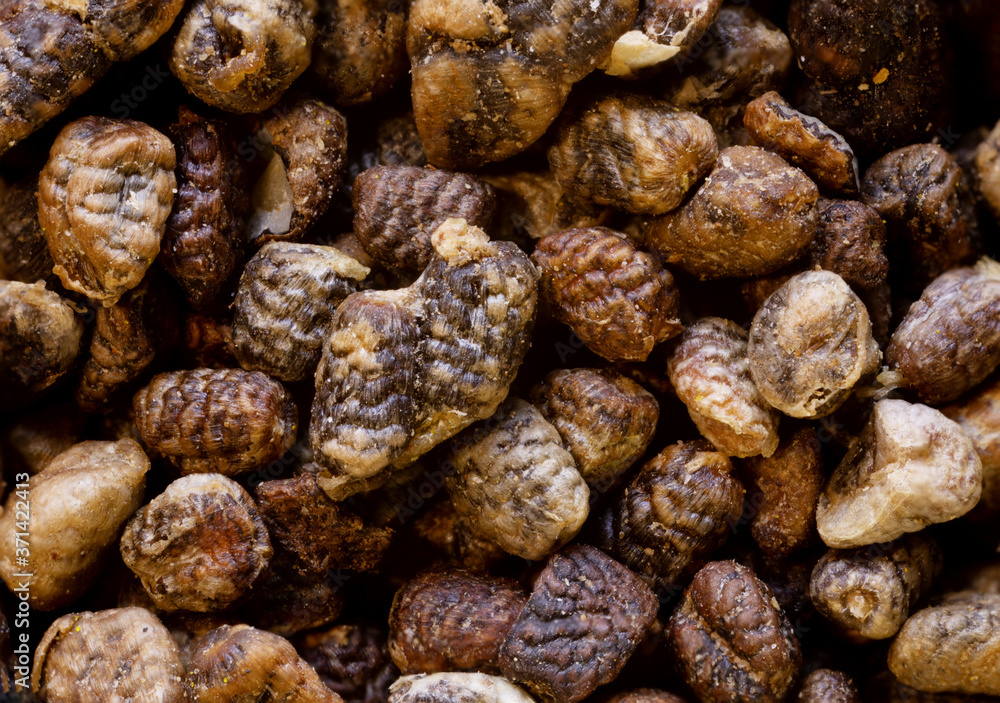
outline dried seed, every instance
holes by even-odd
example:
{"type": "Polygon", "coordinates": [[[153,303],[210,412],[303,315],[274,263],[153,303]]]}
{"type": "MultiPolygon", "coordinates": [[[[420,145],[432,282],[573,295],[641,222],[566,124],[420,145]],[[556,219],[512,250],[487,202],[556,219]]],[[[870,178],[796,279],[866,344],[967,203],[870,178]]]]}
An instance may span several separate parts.
{"type": "Polygon", "coordinates": [[[325,631],[305,635],[297,642],[296,647],[304,661],[316,670],[322,682],[330,689],[342,697],[345,703],[384,703],[388,698],[390,684],[399,677],[399,672],[393,663],[388,652],[386,631],[377,627],[359,624],[342,624],[325,631]]]}
{"type": "Polygon", "coordinates": [[[801,687],[797,699],[798,703],[861,703],[861,697],[853,681],[843,672],[826,669],[816,669],[806,678],[801,687]]]}
{"type": "Polygon", "coordinates": [[[479,673],[437,673],[439,674],[406,676],[399,679],[390,687],[389,703],[444,703],[449,702],[472,703],[534,703],[534,699],[527,695],[524,691],[503,678],[479,673]]]}
{"type": "Polygon", "coordinates": [[[431,546],[443,552],[448,562],[458,567],[477,572],[485,572],[508,556],[503,549],[490,540],[478,536],[472,528],[470,519],[458,513],[450,500],[443,500],[430,507],[415,520],[413,528],[417,535],[428,542],[431,546]]]}
{"type": "Polygon", "coordinates": [[[809,263],[811,268],[817,267],[836,273],[850,285],[863,290],[874,290],[883,284],[888,274],[889,262],[884,252],[886,241],[886,229],[883,221],[877,212],[860,202],[852,200],[830,200],[822,198],[818,201],[819,215],[819,227],[809,252],[809,263]]]}

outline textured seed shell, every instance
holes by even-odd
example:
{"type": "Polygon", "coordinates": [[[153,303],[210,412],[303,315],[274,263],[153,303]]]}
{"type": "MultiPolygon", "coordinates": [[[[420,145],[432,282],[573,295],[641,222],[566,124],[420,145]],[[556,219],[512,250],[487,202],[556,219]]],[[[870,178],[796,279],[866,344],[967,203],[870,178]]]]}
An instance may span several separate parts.
{"type": "Polygon", "coordinates": [[[150,612],[143,608],[131,607],[91,612],[81,612],[64,615],[55,621],[44,634],[36,649],[32,674],[32,689],[50,703],[68,703],[72,701],[132,701],[136,703],[183,703],[188,700],[183,683],[184,669],[177,646],[166,627],[150,612]]]}
{"type": "Polygon", "coordinates": [[[390,688],[389,703],[534,703],[534,699],[529,696],[521,689],[503,678],[479,673],[437,673],[429,675],[417,675],[400,677],[390,688]]]}
{"type": "Polygon", "coordinates": [[[445,482],[457,511],[468,519],[471,528],[479,535],[495,542],[507,551],[523,558],[535,560],[543,558],[576,535],[588,515],[589,489],[577,469],[572,456],[564,447],[558,432],[534,406],[518,398],[505,400],[489,419],[471,428],[454,440],[447,455],[451,467],[445,482]]]}
{"type": "Polygon", "coordinates": [[[837,273],[851,286],[864,290],[877,290],[884,282],[888,274],[889,262],[884,252],[886,244],[886,227],[881,217],[875,210],[855,200],[833,200],[821,198],[819,202],[819,227],[809,252],[809,260],[812,269],[817,267],[837,273]]]}
{"type": "Polygon", "coordinates": [[[388,653],[386,632],[382,627],[360,624],[340,624],[328,630],[306,634],[296,641],[296,648],[303,660],[315,669],[323,683],[349,703],[385,703],[389,695],[389,687],[400,675],[388,653]]]}
{"type": "Polygon", "coordinates": [[[85,117],[69,124],[58,135],[51,149],[49,159],[39,177],[39,223],[44,231],[55,266],[53,270],[68,289],[82,293],[106,306],[113,305],[124,293],[138,284],[160,249],[160,242],[173,201],[176,184],[174,148],[169,139],[144,123],[100,117],[85,117]]]}
{"type": "Polygon", "coordinates": [[[861,697],[854,683],[844,672],[827,669],[816,669],[807,676],[800,689],[796,700],[800,703],[861,703],[861,697]]]}
{"type": "Polygon", "coordinates": [[[832,548],[848,548],[890,541],[906,533],[920,530],[929,524],[943,522],[959,517],[973,508],[979,499],[982,487],[981,461],[959,425],[932,408],[895,399],[885,399],[877,403],[864,430],[832,475],[817,505],[817,527],[824,542],[832,548]]]}
{"type": "Polygon", "coordinates": [[[714,444],[717,449],[731,456],[745,457],[758,455],[771,456],[780,442],[777,431],[780,415],[767,404],[751,378],[747,350],[747,332],[731,321],[712,317],[701,319],[684,331],[667,364],[668,376],[678,397],[685,405],[691,418],[703,436],[714,444]]]}

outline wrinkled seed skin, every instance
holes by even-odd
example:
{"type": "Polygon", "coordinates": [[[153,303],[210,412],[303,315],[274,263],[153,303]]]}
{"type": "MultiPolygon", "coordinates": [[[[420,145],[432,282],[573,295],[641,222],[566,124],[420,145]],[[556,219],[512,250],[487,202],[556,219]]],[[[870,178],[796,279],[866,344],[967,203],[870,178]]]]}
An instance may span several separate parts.
{"type": "Polygon", "coordinates": [[[801,662],[799,643],[785,614],[778,606],[770,588],[757,578],[749,568],[731,561],[711,562],[697,573],[685,591],[683,599],[670,618],[667,628],[669,643],[678,659],[682,676],[701,701],[763,701],[777,703],[783,700],[797,678],[801,662]]]}
{"type": "Polygon", "coordinates": [[[515,582],[494,577],[476,575],[457,570],[427,572],[406,583],[396,594],[389,617],[389,650],[395,663],[404,674],[450,671],[475,671],[494,674],[499,673],[497,659],[500,647],[528,597],[515,582]]]}
{"type": "Polygon", "coordinates": [[[894,636],[909,616],[910,609],[927,591],[942,569],[943,557],[941,550],[932,537],[917,533],[904,536],[888,544],[844,550],[831,550],[819,560],[813,570],[810,582],[810,600],[820,613],[837,624],[870,639],[884,639],[894,636]]]}
{"type": "Polygon", "coordinates": [[[819,203],[819,227],[809,251],[809,261],[813,268],[817,267],[836,273],[854,288],[864,290],[875,290],[885,282],[889,269],[889,261],[885,254],[887,234],[885,225],[878,212],[856,200],[837,200],[820,198],[819,203]]]}
{"type": "Polygon", "coordinates": [[[843,672],[827,669],[818,669],[811,672],[802,684],[796,699],[797,703],[861,703],[861,697],[852,679],[843,672]]]}
{"type": "Polygon", "coordinates": [[[672,275],[652,256],[639,250],[626,235],[602,227],[567,230],[547,237],[539,242],[532,257],[541,274],[539,290],[542,299],[551,307],[556,318],[569,326],[592,351],[609,360],[646,360],[655,345],[678,334],[683,327],[677,317],[679,294],[672,275]]]}
{"type": "Polygon", "coordinates": [[[477,673],[450,672],[427,675],[414,675],[401,677],[390,688],[389,703],[442,703],[446,700],[450,703],[534,703],[534,699],[528,695],[520,688],[501,677],[477,673]]]}
{"type": "Polygon", "coordinates": [[[597,520],[598,546],[649,582],[657,594],[667,596],[705,563],[711,554],[724,543],[742,514],[744,489],[732,475],[732,465],[725,455],[716,451],[704,440],[671,445],[643,466],[597,520]]]}
{"type": "Polygon", "coordinates": [[[52,146],[49,158],[39,177],[39,220],[55,263],[54,272],[68,289],[82,293],[106,306],[112,305],[128,290],[137,286],[158,252],[176,189],[174,147],[168,138],[142,122],[101,117],[85,117],[69,124],[60,132],[52,146]]]}
{"type": "Polygon", "coordinates": [[[361,624],[339,624],[328,630],[306,634],[295,642],[297,650],[304,661],[315,669],[323,683],[330,689],[342,697],[345,703],[383,703],[387,700],[389,687],[400,675],[388,652],[386,634],[383,628],[361,624]]]}
{"type": "Polygon", "coordinates": [[[800,170],[791,166],[777,155],[755,147],[733,146],[721,152],[711,173],[694,194],[679,208],[662,216],[648,220],[645,226],[645,244],[668,265],[674,265],[702,279],[759,275],[771,273],[798,258],[809,245],[815,235],[818,222],[817,202],[819,194],[816,185],[800,170]]]}
{"type": "Polygon", "coordinates": [[[535,581],[531,596],[509,632],[500,652],[500,667],[506,677],[525,686],[541,699],[558,703],[574,703],[587,697],[596,687],[612,681],[619,673],[656,618],[657,601],[652,591],[633,573],[598,550],[584,545],[574,545],[553,556],[535,581]]]}
{"type": "Polygon", "coordinates": [[[178,648],[166,627],[147,609],[136,607],[64,614],[50,626],[38,644],[32,674],[32,689],[49,703],[64,703],[88,701],[106,701],[110,703],[184,703],[188,700],[183,681],[184,669],[178,648]]]}
{"type": "Polygon", "coordinates": [[[48,611],[68,605],[83,594],[99,575],[104,557],[118,538],[124,524],[142,504],[145,478],[151,464],[138,443],[129,438],[115,442],[85,441],[74,445],[54,458],[42,471],[28,479],[30,515],[26,518],[24,504],[14,491],[9,494],[0,522],[4,530],[0,535],[0,575],[10,589],[17,587],[25,579],[14,574],[29,572],[34,575],[28,579],[28,602],[34,610],[48,611]],[[18,561],[20,543],[15,535],[25,519],[30,520],[30,554],[28,567],[18,561]]]}
{"type": "Polygon", "coordinates": [[[668,377],[678,397],[685,405],[691,418],[703,436],[720,451],[730,456],[745,457],[760,455],[771,456],[780,442],[777,432],[780,416],[764,399],[751,378],[747,350],[747,332],[730,320],[710,317],[700,319],[685,330],[667,363],[668,377]]]}
{"type": "Polygon", "coordinates": [[[680,111],[667,102],[630,94],[601,99],[589,106],[578,118],[568,121],[559,128],[554,145],[548,151],[550,167],[564,188],[575,198],[635,213],[659,215],[678,207],[689,189],[708,173],[718,155],[717,139],[710,124],[693,113],[680,111]]]}
{"type": "Polygon", "coordinates": [[[159,374],[135,394],[132,405],[138,430],[147,446],[166,457],[184,473],[213,472],[234,475],[265,464],[282,456],[293,445],[297,423],[297,410],[289,393],[277,382],[262,373],[231,369],[196,369],[159,374]]]}

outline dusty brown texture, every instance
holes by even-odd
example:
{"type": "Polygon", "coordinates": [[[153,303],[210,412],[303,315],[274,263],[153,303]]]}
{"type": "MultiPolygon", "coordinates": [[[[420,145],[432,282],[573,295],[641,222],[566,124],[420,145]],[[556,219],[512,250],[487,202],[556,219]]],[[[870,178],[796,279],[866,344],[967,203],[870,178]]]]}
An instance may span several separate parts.
{"type": "Polygon", "coordinates": [[[590,546],[574,545],[553,556],[535,581],[531,596],[509,632],[500,652],[500,666],[506,677],[524,685],[542,699],[559,703],[574,703],[587,697],[597,687],[615,679],[655,619],[657,602],[653,592],[630,570],[590,546]]]}
{"type": "Polygon", "coordinates": [[[366,2],[360,0],[320,0],[316,20],[317,32],[312,51],[312,59],[309,75],[335,103],[350,106],[366,103],[386,93],[408,68],[405,44],[406,32],[406,4],[389,0],[366,2]]]}
{"type": "Polygon", "coordinates": [[[388,166],[426,166],[427,160],[412,112],[397,116],[389,118],[379,123],[376,129],[376,138],[375,156],[377,164],[388,166]]]}
{"type": "Polygon", "coordinates": [[[110,60],[118,62],[130,60],[151,46],[169,29],[184,5],[184,0],[155,0],[151,2],[140,0],[86,0],[82,2],[50,2],[57,7],[61,5],[81,18],[101,49],[110,60]]]}
{"type": "Polygon", "coordinates": [[[248,599],[242,604],[240,620],[261,629],[286,638],[302,632],[328,626],[342,614],[346,602],[337,579],[345,578],[337,571],[317,575],[299,576],[288,565],[287,553],[276,544],[276,551],[267,568],[255,583],[248,599]]]}
{"type": "Polygon", "coordinates": [[[861,697],[856,686],[850,677],[841,671],[826,669],[816,669],[802,682],[796,701],[800,703],[861,703],[861,697]]]}
{"type": "Polygon", "coordinates": [[[195,369],[158,374],[134,395],[133,404],[136,426],[146,445],[156,452],[165,456],[184,473],[217,472],[232,476],[262,465],[282,456],[295,441],[298,411],[289,393],[281,384],[262,373],[231,369],[195,369]]]}
{"type": "Polygon", "coordinates": [[[448,562],[458,567],[474,571],[485,572],[508,555],[503,549],[494,543],[477,535],[471,527],[471,519],[459,514],[449,499],[437,503],[426,510],[413,523],[413,531],[432,546],[443,552],[448,562]]]}
{"type": "Polygon", "coordinates": [[[811,243],[818,225],[817,186],[800,170],[791,166],[777,155],[755,147],[730,147],[721,152],[711,173],[691,198],[675,211],[647,222],[644,243],[667,264],[672,264],[702,278],[761,275],[773,272],[798,258],[811,243]]]}
{"type": "Polygon", "coordinates": [[[815,536],[815,509],[826,479],[820,441],[815,427],[805,426],[797,429],[778,445],[777,450],[768,458],[757,457],[748,459],[742,464],[740,475],[744,477],[755,511],[750,518],[750,533],[763,552],[771,558],[783,558],[808,546],[815,536]]]}
{"type": "Polygon", "coordinates": [[[243,212],[245,208],[245,176],[242,171],[242,164],[228,138],[224,123],[202,117],[182,105],[178,112],[178,120],[170,128],[177,152],[177,192],[163,236],[160,260],[164,267],[183,288],[189,303],[196,309],[206,308],[216,301],[231,278],[242,255],[243,241],[243,212]]]}
{"type": "Polygon", "coordinates": [[[68,301],[57,294],[46,289],[44,281],[31,284],[0,280],[0,400],[17,404],[24,401],[26,397],[48,388],[67,372],[77,357],[84,328],[68,301]]]}
{"type": "Polygon", "coordinates": [[[813,570],[810,585],[810,598],[817,611],[840,626],[870,639],[884,639],[894,636],[909,616],[910,609],[929,589],[934,579],[942,571],[943,555],[934,538],[919,533],[906,535],[890,543],[846,550],[831,550],[820,559],[813,570]]]}
{"type": "Polygon", "coordinates": [[[940,409],[945,415],[959,424],[965,434],[972,442],[982,464],[983,489],[977,508],[981,513],[992,514],[1000,512],[1000,378],[981,387],[965,398],[940,409]]]}
{"type": "Polygon", "coordinates": [[[82,293],[106,306],[113,305],[124,293],[138,284],[160,249],[160,242],[173,201],[176,182],[174,149],[169,139],[144,123],[101,117],[84,117],[69,124],[60,132],[51,149],[49,159],[39,176],[38,217],[55,263],[54,271],[68,289],[82,293]]]}
{"type": "Polygon", "coordinates": [[[244,370],[262,371],[285,381],[300,381],[313,373],[319,361],[322,345],[331,328],[332,317],[338,305],[349,295],[359,290],[370,269],[332,247],[288,242],[270,242],[262,247],[244,268],[235,300],[232,333],[235,354],[244,370]]]}
{"type": "Polygon", "coordinates": [[[905,385],[913,388],[925,403],[940,404],[953,401],[985,379],[1000,363],[1000,263],[984,258],[976,266],[953,269],[936,278],[922,293],[919,300],[912,305],[893,334],[885,355],[886,361],[891,369],[902,373],[905,385]]]}
{"type": "Polygon", "coordinates": [[[861,188],[861,198],[864,203],[876,210],[886,223],[891,259],[895,266],[907,271],[906,281],[918,289],[947,270],[968,261],[977,253],[979,237],[973,198],[967,179],[953,156],[937,144],[916,144],[890,152],[871,165],[865,173],[861,188]]]}
{"type": "Polygon", "coordinates": [[[876,156],[901,145],[936,135],[949,95],[950,68],[943,5],[928,0],[900,3],[889,0],[793,0],[788,17],[789,35],[799,66],[812,81],[803,86],[795,101],[803,112],[815,116],[840,133],[860,152],[876,156]]]}
{"type": "Polygon", "coordinates": [[[209,632],[196,644],[184,681],[192,703],[253,703],[266,700],[281,701],[285,703],[341,703],[341,697],[324,686],[315,670],[299,657],[294,647],[283,637],[240,624],[233,626],[225,625],[209,632]]]}
{"type": "Polygon", "coordinates": [[[971,510],[979,500],[982,484],[981,463],[973,445],[957,424],[932,408],[895,399],[885,399],[877,403],[862,433],[832,475],[817,505],[817,527],[824,542],[835,550],[890,541],[906,533],[920,530],[929,524],[951,520],[971,510]]]}
{"type": "Polygon", "coordinates": [[[127,524],[120,545],[123,562],[141,579],[145,589],[159,608],[166,610],[184,609],[199,612],[208,612],[225,608],[246,594],[271,557],[272,549],[266,528],[249,494],[235,482],[219,474],[197,474],[177,479],[162,493],[140,509],[127,524]]]}
{"type": "Polygon", "coordinates": [[[331,470],[320,478],[321,487],[335,499],[355,492],[367,482],[386,477],[385,468],[401,469],[471,423],[490,416],[506,395],[528,346],[536,308],[538,274],[526,255],[512,243],[489,241],[484,232],[459,220],[446,220],[431,237],[436,254],[420,278],[407,288],[393,291],[367,291],[351,296],[336,311],[316,375],[316,390],[310,426],[310,444],[318,460],[331,470]]]}
{"type": "Polygon", "coordinates": [[[446,168],[469,168],[504,159],[521,151],[537,140],[557,117],[572,86],[604,61],[618,37],[630,28],[637,11],[638,0],[609,0],[592,6],[589,0],[571,0],[556,5],[534,2],[517,4],[508,0],[415,0],[409,10],[407,46],[412,68],[412,99],[416,123],[430,163],[446,168]]]}
{"type": "Polygon", "coordinates": [[[742,457],[773,454],[779,442],[777,431],[780,415],[766,403],[751,378],[747,350],[747,332],[732,321],[710,317],[700,319],[685,330],[667,363],[668,376],[679,400],[684,403],[692,420],[706,439],[727,455],[742,457]]]}
{"type": "Polygon", "coordinates": [[[637,383],[611,369],[578,368],[553,371],[531,389],[530,400],[550,423],[555,426],[584,479],[593,490],[606,491],[644,454],[655,432],[659,416],[659,406],[654,396],[637,383]]]}
{"type": "Polygon", "coordinates": [[[315,32],[314,17],[317,9],[316,0],[263,0],[256,2],[241,0],[198,0],[187,9],[172,49],[169,64],[171,70],[189,92],[210,105],[238,113],[260,112],[275,105],[289,86],[308,67],[315,32]]]}
{"type": "Polygon", "coordinates": [[[986,201],[996,217],[1000,220],[1000,120],[988,135],[976,148],[974,158],[974,176],[976,185],[980,194],[986,201]]]}
{"type": "Polygon", "coordinates": [[[575,198],[635,213],[658,215],[674,209],[680,205],[689,189],[710,171],[719,152],[716,135],[708,122],[691,112],[681,111],[664,101],[634,94],[620,94],[592,102],[578,117],[564,122],[557,131],[554,144],[547,150],[550,167],[563,187],[575,198]]]}
{"type": "Polygon", "coordinates": [[[921,610],[907,621],[889,651],[889,667],[902,683],[929,692],[947,691],[974,694],[1000,695],[1000,595],[963,592],[954,595],[942,605],[921,610]]]}
{"type": "Polygon", "coordinates": [[[427,675],[403,676],[390,687],[389,703],[442,703],[446,701],[453,703],[534,703],[534,699],[529,696],[520,688],[503,678],[479,673],[449,673],[427,675]]]}
{"type": "Polygon", "coordinates": [[[315,99],[302,97],[288,100],[274,109],[263,123],[263,131],[269,138],[269,144],[274,153],[267,168],[255,186],[252,198],[253,211],[247,223],[247,238],[256,245],[271,241],[301,239],[328,209],[331,199],[340,186],[347,158],[347,123],[343,116],[333,108],[315,99]]]}
{"type": "Polygon", "coordinates": [[[140,377],[153,360],[156,352],[153,340],[147,329],[148,315],[146,300],[149,282],[144,280],[139,286],[128,291],[112,306],[98,308],[94,330],[90,343],[89,356],[84,364],[81,377],[75,392],[75,400],[82,411],[89,413],[99,413],[120,397],[121,392],[140,377]]]}
{"type": "Polygon", "coordinates": [[[646,360],[655,345],[680,333],[683,328],[678,318],[679,294],[672,275],[652,256],[638,249],[626,235],[604,227],[567,230],[547,237],[539,242],[531,258],[541,273],[539,291],[542,299],[551,307],[556,318],[569,326],[592,351],[609,360],[646,360]]]}
{"type": "Polygon", "coordinates": [[[461,570],[427,571],[405,584],[395,595],[389,618],[389,651],[395,664],[405,674],[451,671],[476,671],[493,674],[498,673],[497,659],[500,647],[527,600],[528,596],[515,581],[495,577],[475,575],[461,570]]]}
{"type": "Polygon", "coordinates": [[[43,471],[29,479],[27,493],[9,493],[0,521],[0,575],[10,589],[26,583],[29,587],[28,602],[33,609],[48,611],[65,606],[80,596],[98,577],[104,556],[117,539],[125,522],[141,505],[149,461],[137,442],[126,439],[118,442],[87,441],[76,444],[53,459],[43,471]],[[20,557],[28,557],[28,566],[18,561],[20,557]],[[26,573],[34,574],[27,578],[14,575],[26,573]],[[30,530],[21,529],[28,523],[30,530]]]}
{"type": "Polygon", "coordinates": [[[853,151],[844,138],[816,118],[793,109],[777,92],[770,91],[749,103],[746,107],[743,119],[746,129],[759,145],[773,151],[793,165],[799,167],[823,189],[847,195],[857,194],[859,187],[858,163],[853,151]]]}
{"type": "Polygon", "coordinates": [[[259,510],[273,543],[292,555],[294,568],[302,574],[322,575],[332,569],[347,569],[359,572],[369,571],[378,566],[393,534],[393,529],[366,525],[363,520],[346,508],[330,500],[317,485],[315,475],[302,474],[294,478],[264,482],[257,485],[254,491],[259,510]]]}
{"type": "Polygon", "coordinates": [[[17,420],[9,426],[2,438],[3,457],[7,469],[16,472],[25,471],[31,474],[36,474],[43,470],[57,456],[69,448],[79,440],[84,427],[85,418],[71,402],[48,406],[30,413],[19,414],[17,420]]]}
{"type": "Polygon", "coordinates": [[[184,688],[184,669],[177,646],[164,625],[146,609],[133,607],[63,615],[48,628],[37,647],[32,674],[32,689],[49,703],[93,701],[148,703],[184,703],[188,700],[184,688]]]}
{"type": "Polygon", "coordinates": [[[657,594],[667,597],[708,560],[710,554],[723,544],[740,518],[743,508],[744,489],[732,475],[732,465],[725,455],[716,451],[704,440],[672,444],[643,466],[635,476],[597,519],[598,546],[651,583],[657,594]]]}
{"type": "Polygon", "coordinates": [[[196,313],[191,313],[184,316],[182,336],[182,355],[185,366],[192,368],[211,368],[216,369],[237,367],[239,363],[236,359],[232,334],[231,320],[223,317],[208,316],[196,313]]]}
{"type": "Polygon", "coordinates": [[[558,432],[533,405],[514,397],[503,402],[491,417],[471,427],[452,442],[446,455],[448,469],[445,483],[457,512],[466,518],[475,533],[494,542],[511,554],[533,560],[542,559],[576,535],[588,515],[589,490],[578,470],[572,456],[564,447],[558,432]]]}
{"type": "Polygon", "coordinates": [[[889,268],[889,261],[884,252],[887,238],[885,224],[877,212],[860,202],[852,200],[835,200],[822,198],[818,201],[819,217],[819,226],[808,255],[810,267],[817,267],[836,273],[850,285],[863,290],[876,290],[886,279],[889,268]]]}
{"type": "MultiPolygon", "coordinates": [[[[25,179],[9,186],[0,181],[0,278],[27,283],[33,283],[51,276],[54,263],[48,249],[47,242],[38,222],[37,193],[37,179],[25,179]]],[[[0,151],[2,151],[2,138],[0,138],[0,151]]]]}
{"type": "Polygon", "coordinates": [[[472,175],[436,169],[405,166],[378,166],[362,173],[355,179],[352,195],[355,236],[368,254],[387,269],[398,274],[418,273],[426,267],[435,253],[430,241],[432,233],[448,218],[464,219],[468,224],[486,230],[490,229],[496,210],[496,195],[493,187],[472,175]]]}
{"type": "Polygon", "coordinates": [[[640,689],[620,694],[619,694],[608,700],[607,703],[685,703],[684,699],[671,693],[652,689],[640,689]]]}
{"type": "Polygon", "coordinates": [[[509,174],[483,175],[484,180],[496,188],[499,196],[499,208],[498,227],[510,234],[504,239],[514,239],[525,233],[533,239],[540,239],[566,229],[604,225],[611,219],[611,210],[586,202],[580,202],[570,196],[559,183],[554,174],[547,171],[521,171],[509,174]]]}
{"type": "Polygon", "coordinates": [[[698,572],[684,593],[683,599],[668,621],[668,641],[678,660],[682,676],[701,701],[763,701],[776,703],[783,700],[797,678],[801,661],[801,652],[790,623],[767,586],[748,568],[732,561],[711,562],[698,572]]]}
{"type": "Polygon", "coordinates": [[[809,271],[794,276],[767,299],[755,315],[750,328],[747,350],[751,377],[761,394],[768,403],[787,415],[802,418],[815,418],[829,415],[846,401],[857,383],[875,374],[880,366],[881,352],[872,335],[871,321],[864,304],[838,274],[826,271],[809,271]]]}
{"type": "Polygon", "coordinates": [[[388,652],[386,632],[382,628],[364,624],[341,624],[327,630],[303,635],[296,643],[296,647],[304,661],[315,669],[325,685],[343,698],[346,703],[386,703],[390,684],[399,677],[399,672],[393,663],[388,652]]]}

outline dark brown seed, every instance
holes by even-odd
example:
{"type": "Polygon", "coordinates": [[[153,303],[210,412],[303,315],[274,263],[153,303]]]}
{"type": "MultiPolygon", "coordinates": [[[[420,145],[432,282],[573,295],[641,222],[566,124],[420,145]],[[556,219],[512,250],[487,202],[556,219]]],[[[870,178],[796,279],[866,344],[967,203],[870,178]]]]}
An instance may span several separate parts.
{"type": "Polygon", "coordinates": [[[166,457],[184,473],[215,472],[234,475],[268,463],[278,458],[292,446],[296,435],[297,411],[290,395],[280,384],[262,373],[231,369],[197,369],[159,374],[134,396],[133,403],[136,425],[146,445],[166,457]]]}
{"type": "Polygon", "coordinates": [[[816,669],[803,682],[796,699],[798,703],[861,703],[861,697],[852,679],[843,672],[826,669],[816,669]]]}
{"type": "Polygon", "coordinates": [[[573,703],[584,699],[598,687],[615,679],[655,619],[657,604],[654,594],[635,574],[592,547],[575,545],[552,557],[537,578],[530,598],[509,632],[500,652],[500,666],[506,677],[523,684],[540,697],[556,703],[573,703]]]}
{"type": "Polygon", "coordinates": [[[485,673],[499,673],[497,659],[500,648],[512,625],[524,606],[528,596],[514,581],[457,571],[429,571],[410,581],[396,593],[389,618],[389,650],[394,662],[404,674],[450,671],[479,671],[485,673]]]}
{"type": "Polygon", "coordinates": [[[598,546],[649,581],[662,599],[671,596],[689,576],[703,565],[714,551],[724,543],[743,512],[744,489],[732,475],[732,466],[728,458],[703,440],[671,445],[642,467],[597,520],[598,546]]]}
{"type": "Polygon", "coordinates": [[[448,562],[457,567],[477,572],[485,572],[505,558],[508,554],[495,543],[479,536],[472,529],[470,519],[458,513],[449,499],[437,503],[421,514],[414,522],[413,528],[416,534],[437,549],[443,552],[448,562]]]}
{"type": "Polygon", "coordinates": [[[864,290],[875,290],[885,281],[889,268],[889,262],[884,252],[886,244],[886,228],[881,216],[876,211],[860,202],[852,200],[830,200],[822,198],[818,201],[819,215],[819,227],[809,252],[809,262],[812,268],[818,267],[836,273],[853,287],[864,290]]]}
{"type": "Polygon", "coordinates": [[[37,179],[25,179],[7,187],[0,179],[0,278],[27,283],[31,283],[51,277],[54,264],[44,235],[38,222],[37,191],[37,179]]]}
{"type": "Polygon", "coordinates": [[[426,166],[427,160],[412,112],[402,115],[384,120],[377,125],[375,138],[376,142],[375,159],[377,165],[392,166],[426,166]]]}
{"type": "Polygon", "coordinates": [[[223,317],[214,317],[196,313],[190,313],[183,319],[182,352],[185,367],[194,368],[211,368],[216,369],[237,367],[239,363],[236,358],[232,336],[231,321],[223,317]]]}
{"type": "Polygon", "coordinates": [[[733,561],[711,562],[697,573],[685,591],[683,600],[668,622],[668,637],[685,680],[701,701],[760,701],[778,703],[784,699],[797,678],[801,662],[800,646],[791,625],[775,599],[770,588],[757,578],[751,570],[733,561]]]}
{"type": "Polygon", "coordinates": [[[275,554],[265,570],[254,584],[249,597],[241,606],[242,620],[258,628],[285,637],[290,637],[299,633],[331,625],[342,613],[346,602],[337,579],[342,578],[337,571],[317,575],[299,576],[289,565],[288,553],[279,545],[275,544],[275,554]]]}
{"type": "Polygon", "coordinates": [[[386,632],[378,627],[362,624],[340,624],[328,630],[304,635],[295,644],[304,661],[315,669],[326,686],[342,697],[345,703],[383,703],[387,700],[389,685],[400,676],[388,653],[386,632]]]}
{"type": "Polygon", "coordinates": [[[462,218],[470,225],[489,231],[496,211],[496,196],[492,186],[471,175],[441,170],[406,166],[378,166],[359,175],[354,184],[352,195],[354,210],[354,232],[365,251],[385,268],[398,274],[418,273],[426,267],[434,253],[430,240],[432,234],[447,218],[462,218]]]}

